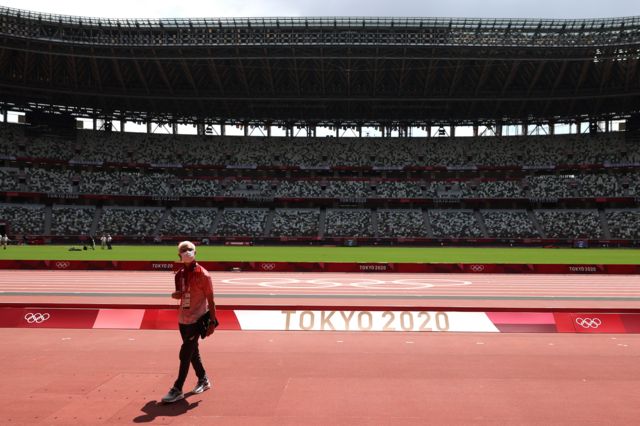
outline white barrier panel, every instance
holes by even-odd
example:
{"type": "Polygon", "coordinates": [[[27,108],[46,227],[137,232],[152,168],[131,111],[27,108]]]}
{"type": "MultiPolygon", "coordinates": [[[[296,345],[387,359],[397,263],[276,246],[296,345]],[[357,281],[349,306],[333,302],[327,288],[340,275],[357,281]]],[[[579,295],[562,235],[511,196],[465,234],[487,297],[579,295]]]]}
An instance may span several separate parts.
{"type": "Polygon", "coordinates": [[[236,310],[235,313],[242,330],[306,331],[376,331],[427,332],[500,332],[484,312],[454,312],[432,311],[379,311],[297,310],[273,311],[263,310],[236,310]]]}

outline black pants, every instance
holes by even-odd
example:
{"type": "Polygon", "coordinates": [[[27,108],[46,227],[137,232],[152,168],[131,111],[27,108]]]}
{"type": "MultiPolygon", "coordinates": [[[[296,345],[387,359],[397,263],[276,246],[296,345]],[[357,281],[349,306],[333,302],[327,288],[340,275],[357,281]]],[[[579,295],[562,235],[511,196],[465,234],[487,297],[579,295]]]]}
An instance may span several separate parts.
{"type": "Polygon", "coordinates": [[[180,363],[178,378],[173,386],[181,391],[187,376],[190,364],[192,365],[199,380],[207,376],[201,360],[198,346],[199,332],[197,324],[179,324],[179,328],[183,343],[182,343],[179,355],[180,363]]]}

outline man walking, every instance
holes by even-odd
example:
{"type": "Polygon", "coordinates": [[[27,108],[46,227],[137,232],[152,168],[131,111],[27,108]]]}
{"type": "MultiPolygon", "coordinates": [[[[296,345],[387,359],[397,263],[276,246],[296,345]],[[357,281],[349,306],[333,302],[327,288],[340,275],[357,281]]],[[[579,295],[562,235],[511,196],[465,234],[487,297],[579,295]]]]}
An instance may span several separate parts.
{"type": "MultiPolygon", "coordinates": [[[[203,392],[211,387],[210,383],[200,357],[198,342],[200,335],[198,320],[209,310],[211,318],[215,318],[215,307],[212,282],[209,272],[195,261],[196,247],[191,241],[183,241],[178,246],[178,253],[184,266],[175,274],[175,287],[176,291],[171,294],[172,298],[180,300],[178,315],[179,328],[182,339],[182,343],[179,355],[180,363],[178,377],[170,391],[161,399],[165,403],[170,403],[185,398],[182,389],[191,364],[198,378],[198,382],[192,392],[197,393],[203,392]]],[[[214,333],[214,322],[212,321],[206,332],[206,337],[214,333]]]]}

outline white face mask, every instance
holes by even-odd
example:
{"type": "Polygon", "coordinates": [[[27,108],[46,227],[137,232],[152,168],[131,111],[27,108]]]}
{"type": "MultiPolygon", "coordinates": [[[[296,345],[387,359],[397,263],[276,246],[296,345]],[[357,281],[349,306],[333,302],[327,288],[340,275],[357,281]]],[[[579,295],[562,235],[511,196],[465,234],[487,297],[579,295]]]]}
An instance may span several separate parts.
{"type": "Polygon", "coordinates": [[[182,262],[185,263],[190,263],[194,260],[195,256],[195,250],[190,249],[180,253],[179,254],[182,262]]]}

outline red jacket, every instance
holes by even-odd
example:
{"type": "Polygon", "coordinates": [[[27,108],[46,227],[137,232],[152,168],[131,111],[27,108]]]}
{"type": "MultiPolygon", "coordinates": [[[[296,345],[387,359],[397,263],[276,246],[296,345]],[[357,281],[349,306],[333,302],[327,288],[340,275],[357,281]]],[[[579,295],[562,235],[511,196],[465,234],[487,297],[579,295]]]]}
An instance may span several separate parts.
{"type": "Polygon", "coordinates": [[[207,296],[213,297],[213,287],[211,277],[207,270],[195,262],[185,266],[178,271],[175,276],[175,289],[183,293],[180,303],[178,315],[178,322],[182,324],[193,324],[208,310],[207,303],[207,296]],[[188,307],[185,306],[185,299],[188,299],[188,307]]]}

